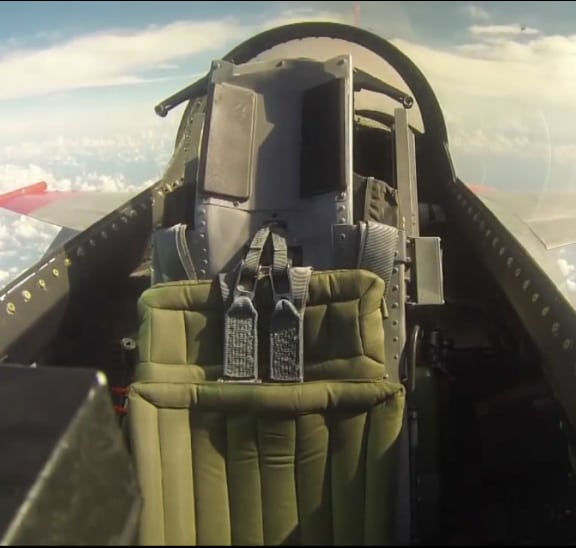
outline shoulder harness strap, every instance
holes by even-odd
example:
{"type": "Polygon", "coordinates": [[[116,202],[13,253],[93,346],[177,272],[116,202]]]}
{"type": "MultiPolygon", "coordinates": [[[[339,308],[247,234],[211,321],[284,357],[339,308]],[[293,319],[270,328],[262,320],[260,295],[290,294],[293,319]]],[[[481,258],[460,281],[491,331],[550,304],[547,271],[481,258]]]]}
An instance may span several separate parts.
{"type": "Polygon", "coordinates": [[[258,379],[258,338],[257,331],[258,313],[253,302],[257,285],[261,259],[265,244],[270,234],[270,227],[263,227],[257,231],[252,240],[245,257],[238,267],[235,279],[232,283],[231,276],[235,273],[219,275],[220,288],[226,309],[224,321],[224,364],[223,371],[224,379],[254,381],[258,379]]]}
{"type": "Polygon", "coordinates": [[[271,316],[270,325],[270,375],[272,381],[303,382],[304,348],[303,320],[312,268],[306,267],[290,267],[288,263],[288,255],[285,239],[273,232],[272,236],[274,256],[271,279],[274,301],[274,309],[271,316]]]}

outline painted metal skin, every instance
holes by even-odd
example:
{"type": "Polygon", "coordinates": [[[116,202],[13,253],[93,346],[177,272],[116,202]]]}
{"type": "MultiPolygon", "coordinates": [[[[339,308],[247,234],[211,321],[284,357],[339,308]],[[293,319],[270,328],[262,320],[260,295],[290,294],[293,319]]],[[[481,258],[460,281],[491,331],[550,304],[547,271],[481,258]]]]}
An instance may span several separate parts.
{"type": "MultiPolygon", "coordinates": [[[[518,199],[492,189],[475,192],[457,177],[452,165],[445,122],[436,96],[421,72],[405,55],[380,37],[358,28],[332,23],[302,23],[271,30],[250,38],[224,56],[223,60],[239,64],[273,55],[299,54],[298,41],[314,37],[326,38],[326,56],[333,57],[341,52],[334,48],[335,43],[367,52],[367,62],[373,54],[393,67],[414,98],[416,119],[410,121],[417,128],[418,194],[421,202],[440,204],[451,222],[450,230],[463,238],[472,254],[491,274],[497,290],[507,301],[539,352],[542,365],[566,418],[576,428],[576,406],[573,395],[576,391],[576,301],[558,265],[557,248],[576,242],[576,222],[572,207],[552,200],[533,217],[518,199]]],[[[134,196],[117,195],[118,205],[103,204],[100,210],[84,218],[85,226],[59,217],[57,208],[52,204],[49,219],[30,203],[39,197],[33,193],[0,197],[0,205],[73,230],[40,262],[0,291],[0,360],[25,364],[40,361],[73,309],[78,322],[77,302],[123,280],[145,262],[149,238],[155,226],[167,226],[182,219],[185,191],[194,180],[186,168],[186,159],[199,140],[185,133],[201,104],[206,81],[202,79],[157,106],[156,112],[164,116],[177,104],[188,101],[176,139],[175,152],[162,179],[151,187],[134,196]]],[[[357,109],[367,113],[379,110],[382,105],[357,105],[357,109]]],[[[463,283],[473,287],[477,282],[466,274],[463,283]]],[[[65,196],[71,209],[78,196],[65,196]]],[[[460,258],[451,257],[458,271],[460,258]]],[[[50,195],[49,201],[65,197],[50,195]]],[[[41,195],[49,191],[35,187],[41,195]]],[[[448,239],[456,234],[445,234],[448,239]]]]}

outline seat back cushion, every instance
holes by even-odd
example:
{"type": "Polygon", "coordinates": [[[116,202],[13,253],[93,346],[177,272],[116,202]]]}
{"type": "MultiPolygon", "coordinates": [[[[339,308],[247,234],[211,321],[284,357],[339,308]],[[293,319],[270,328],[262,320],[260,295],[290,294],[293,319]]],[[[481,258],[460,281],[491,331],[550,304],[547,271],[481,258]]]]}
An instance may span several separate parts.
{"type": "Polygon", "coordinates": [[[128,417],[132,449],[144,499],[140,536],[142,545],[390,545],[393,531],[396,484],[396,441],[402,425],[405,396],[403,386],[383,380],[318,382],[284,385],[209,382],[183,383],[140,382],[132,385],[129,392],[128,417]]]}
{"type": "MultiPolygon", "coordinates": [[[[384,281],[374,273],[363,270],[314,271],[309,286],[309,296],[304,319],[304,340],[305,380],[348,378],[382,378],[385,373],[385,364],[383,318],[384,281]]],[[[224,306],[217,281],[185,281],[159,284],[148,289],[142,294],[138,304],[140,327],[138,346],[139,359],[134,380],[180,381],[216,380],[222,374],[224,306]]],[[[258,284],[256,302],[259,312],[259,358],[262,363],[268,361],[268,322],[273,299],[267,279],[258,284]]]]}

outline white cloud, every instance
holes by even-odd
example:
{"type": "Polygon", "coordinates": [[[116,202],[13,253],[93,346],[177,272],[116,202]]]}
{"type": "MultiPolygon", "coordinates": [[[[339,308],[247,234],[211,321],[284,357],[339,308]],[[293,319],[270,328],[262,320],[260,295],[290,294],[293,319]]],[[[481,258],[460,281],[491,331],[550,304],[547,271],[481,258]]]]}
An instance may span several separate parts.
{"type": "Polygon", "coordinates": [[[576,300],[576,281],[575,277],[576,271],[576,246],[572,245],[567,247],[554,250],[556,255],[556,262],[561,275],[563,279],[560,285],[560,289],[568,292],[569,296],[576,300]]]}
{"type": "Polygon", "coordinates": [[[490,36],[499,35],[533,35],[540,34],[539,30],[534,28],[525,26],[518,24],[506,24],[504,25],[473,25],[469,27],[469,30],[472,35],[481,36],[492,35],[490,36]]]}
{"type": "MultiPolygon", "coordinates": [[[[143,188],[155,182],[165,168],[171,153],[180,116],[176,113],[163,121],[154,116],[152,106],[161,96],[151,100],[151,93],[135,97],[129,90],[124,99],[120,96],[113,102],[87,102],[79,95],[68,101],[63,97],[47,98],[26,108],[4,108],[0,113],[0,193],[43,180],[52,190],[119,191],[143,188]]],[[[341,15],[325,10],[296,9],[282,12],[276,18],[243,24],[233,19],[199,22],[183,21],[161,26],[155,25],[141,31],[108,31],[74,38],[37,50],[22,49],[18,42],[0,42],[0,101],[90,87],[132,84],[152,79],[151,70],[169,74],[194,55],[214,51],[214,57],[222,56],[229,42],[236,43],[263,29],[305,20],[342,20],[341,15]]],[[[8,283],[41,258],[57,233],[57,227],[0,209],[0,286],[8,283]]],[[[57,33],[41,37],[53,41],[62,39],[57,33]]],[[[189,82],[183,80],[172,87],[170,93],[189,82]]],[[[198,74],[188,75],[188,81],[195,79],[198,74]]]]}
{"type": "Polygon", "coordinates": [[[162,26],[152,27],[139,31],[107,31],[79,37],[57,44],[45,49],[12,51],[0,57],[0,100],[37,95],[68,89],[132,83],[146,80],[142,73],[198,53],[222,48],[227,41],[237,39],[245,35],[245,28],[231,18],[219,21],[192,22],[182,21],[162,26]]]}
{"type": "Polygon", "coordinates": [[[570,264],[566,259],[562,258],[563,259],[558,259],[557,263],[563,276],[567,278],[573,274],[576,268],[574,264],[570,264]]]}
{"type": "MultiPolygon", "coordinates": [[[[522,43],[507,39],[457,46],[451,50],[444,50],[406,41],[396,40],[396,45],[411,57],[423,71],[437,94],[449,119],[460,128],[468,129],[472,127],[493,130],[495,125],[513,132],[524,131],[529,127],[534,127],[535,115],[543,112],[546,119],[555,123],[552,132],[556,133],[558,129],[573,142],[572,128],[566,122],[576,108],[576,37],[544,36],[522,43]]],[[[542,137],[546,132],[539,122],[537,129],[542,137]]]]}
{"type": "Polygon", "coordinates": [[[0,193],[8,192],[22,186],[46,180],[52,177],[50,173],[36,165],[31,165],[27,167],[21,167],[9,164],[7,165],[0,165],[0,193]]]}
{"type": "MultiPolygon", "coordinates": [[[[39,260],[46,252],[59,231],[59,227],[0,208],[0,287],[7,284],[39,260]]],[[[50,190],[68,191],[72,190],[85,191],[126,191],[142,189],[154,183],[156,179],[141,180],[137,183],[130,182],[123,174],[114,175],[93,172],[66,178],[58,177],[54,172],[33,164],[22,166],[5,164],[0,166],[0,193],[41,181],[46,181],[50,190]]]]}
{"type": "MultiPolygon", "coordinates": [[[[576,113],[576,36],[547,35],[518,24],[491,24],[490,14],[477,3],[465,7],[472,19],[482,23],[470,27],[470,42],[442,48],[419,43],[416,39],[392,41],[422,69],[439,98],[448,122],[451,149],[458,174],[468,181],[501,187],[511,183],[530,185],[576,187],[576,144],[571,123],[576,113]]],[[[162,121],[151,112],[155,99],[134,96],[129,89],[124,97],[119,95],[114,104],[83,104],[80,96],[70,103],[38,103],[32,112],[7,108],[0,112],[0,192],[43,179],[56,189],[120,190],[149,184],[163,171],[172,149],[180,114],[176,112],[162,121]]],[[[275,19],[248,25],[232,20],[213,22],[181,22],[128,33],[116,31],[72,39],[42,51],[14,50],[5,55],[0,44],[0,99],[33,93],[42,94],[88,86],[135,81],[148,78],[153,68],[167,75],[186,62],[189,56],[214,50],[214,58],[225,53],[229,39],[236,43],[263,29],[301,20],[345,20],[335,12],[299,11],[284,12],[275,19]],[[74,72],[62,67],[75,66],[74,72]]],[[[29,249],[22,242],[27,230],[14,223],[26,221],[0,219],[0,278],[15,275],[7,266],[8,251],[29,249]]],[[[558,264],[564,272],[571,264],[558,264]]],[[[40,241],[38,251],[47,242],[40,241]]]]}
{"type": "Polygon", "coordinates": [[[60,137],[22,141],[0,147],[0,193],[44,179],[53,190],[90,190],[94,189],[109,190],[125,190],[129,188],[141,188],[160,177],[166,166],[173,149],[175,129],[180,117],[176,116],[163,126],[143,129],[139,127],[127,133],[111,133],[105,137],[100,136],[76,138],[60,137]]]}
{"type": "MultiPolygon", "coordinates": [[[[474,42],[445,49],[432,48],[412,40],[394,40],[395,44],[408,54],[425,73],[439,97],[448,121],[453,147],[464,153],[523,157],[548,154],[552,138],[553,157],[570,163],[575,153],[570,124],[566,123],[567,113],[575,108],[576,86],[576,36],[546,36],[535,34],[536,30],[515,24],[472,26],[474,42]]],[[[70,104],[35,109],[33,115],[23,117],[21,108],[1,113],[0,163],[25,167],[33,163],[50,169],[65,168],[66,175],[73,169],[82,175],[89,172],[103,173],[116,179],[127,167],[159,165],[167,159],[179,117],[177,112],[164,121],[154,117],[151,98],[135,98],[129,90],[131,100],[113,105],[79,105],[76,100],[70,104]],[[94,169],[89,166],[93,161],[110,163],[107,169],[94,169]]],[[[227,39],[241,40],[259,30],[301,20],[343,20],[343,16],[333,12],[304,9],[283,12],[276,19],[244,25],[231,19],[217,22],[180,22],[130,33],[110,32],[73,39],[43,51],[18,51],[0,58],[0,80],[12,82],[12,93],[27,93],[30,74],[34,74],[34,93],[137,78],[154,66],[166,72],[193,53],[215,48],[215,56],[221,55],[227,39]],[[47,71],[42,78],[28,67],[50,62],[50,68],[66,66],[70,59],[83,65],[84,71],[47,71]],[[21,79],[3,77],[7,68],[14,67],[11,62],[31,61],[21,79]],[[196,36],[194,42],[187,39],[187,34],[196,36]]],[[[464,7],[473,19],[486,21],[490,15],[478,4],[470,4],[464,7]]],[[[10,89],[4,85],[0,95],[10,89]]]]}
{"type": "Polygon", "coordinates": [[[53,239],[57,235],[59,228],[55,226],[24,216],[14,214],[4,210],[0,210],[0,284],[4,286],[38,261],[48,249],[53,239]]]}
{"type": "Polygon", "coordinates": [[[118,170],[116,173],[105,173],[93,171],[80,171],[75,175],[68,177],[58,176],[54,172],[34,164],[23,165],[3,164],[0,168],[0,193],[9,191],[41,181],[46,181],[49,190],[66,191],[90,191],[119,192],[136,190],[144,188],[158,180],[164,165],[160,166],[157,173],[150,173],[137,180],[133,177],[129,178],[118,170]]]}
{"type": "Polygon", "coordinates": [[[159,80],[158,76],[151,76],[149,72],[160,70],[165,72],[176,68],[179,60],[210,51],[221,52],[226,44],[239,41],[262,29],[304,20],[342,20],[336,12],[303,10],[287,10],[273,19],[248,25],[231,18],[214,21],[180,21],[161,26],[153,25],[143,30],[133,31],[106,31],[78,37],[41,49],[16,49],[3,53],[0,43],[0,100],[28,97],[72,89],[135,84],[159,80]]]}
{"type": "Polygon", "coordinates": [[[467,181],[503,188],[521,188],[563,191],[576,189],[576,145],[572,121],[576,113],[576,35],[487,35],[476,35],[474,42],[441,48],[406,40],[394,40],[395,44],[411,58],[425,74],[440,101],[448,126],[451,150],[457,173],[467,181]]]}
{"type": "MultiPolygon", "coordinates": [[[[427,46],[398,40],[397,45],[410,56],[425,72],[435,90],[455,95],[464,93],[468,99],[473,97],[488,100],[493,98],[508,99],[516,101],[528,98],[531,102],[568,101],[572,104],[572,98],[559,94],[557,84],[575,83],[556,71],[558,65],[550,66],[551,57],[538,50],[543,41],[539,40],[524,44],[509,40],[457,46],[451,51],[432,48],[427,46]]],[[[468,110],[473,111],[472,105],[468,104],[468,110]]],[[[575,61],[566,59],[571,63],[575,61]]]]}
{"type": "Polygon", "coordinates": [[[473,19],[479,21],[483,21],[485,22],[491,19],[490,13],[485,9],[481,6],[477,4],[469,4],[464,6],[465,10],[472,20],[473,19]]]}
{"type": "Polygon", "coordinates": [[[284,11],[276,17],[269,19],[264,23],[255,27],[247,28],[246,38],[253,32],[257,32],[262,30],[304,21],[320,21],[343,22],[348,22],[346,16],[337,12],[329,10],[319,10],[304,7],[284,11]]]}
{"type": "MultiPolygon", "coordinates": [[[[551,155],[555,161],[571,164],[576,156],[571,124],[565,123],[576,104],[576,36],[514,35],[522,26],[515,24],[476,26],[475,42],[442,49],[430,47],[412,40],[394,40],[395,44],[408,54],[424,72],[438,95],[448,121],[453,151],[476,156],[487,155],[514,158],[547,158],[551,155]]],[[[33,164],[57,171],[57,179],[70,179],[73,171],[75,176],[85,177],[88,173],[100,173],[118,180],[120,175],[138,166],[142,173],[154,171],[167,160],[179,119],[177,111],[165,120],[157,119],[151,111],[156,99],[137,97],[129,100],[110,105],[98,104],[82,105],[81,99],[56,106],[47,103],[44,108],[36,107],[31,116],[23,116],[21,109],[2,112],[0,143],[0,163],[24,167],[33,164]]],[[[223,42],[227,37],[238,36],[240,40],[259,30],[301,20],[342,20],[344,16],[328,11],[321,12],[306,9],[283,12],[275,19],[244,26],[234,21],[196,23],[182,22],[127,34],[110,32],[74,40],[46,50],[53,56],[68,55],[73,48],[78,56],[93,55],[99,72],[92,74],[89,81],[105,76],[101,68],[111,64],[106,77],[124,77],[128,72],[153,66],[164,67],[178,61],[175,57],[223,42]],[[119,62],[109,59],[116,45],[126,53],[119,62]],[[197,39],[192,47],[181,35],[195,29],[197,39]],[[167,39],[167,47],[153,48],[157,41],[167,39]],[[147,53],[150,49],[162,52],[151,56],[147,53]],[[204,34],[209,32],[211,41],[204,40],[204,34]]],[[[482,8],[473,3],[466,8],[472,17],[482,19],[482,8]]],[[[50,85],[84,85],[80,83],[55,79],[50,85]]],[[[218,46],[216,57],[225,50],[218,46]]]]}

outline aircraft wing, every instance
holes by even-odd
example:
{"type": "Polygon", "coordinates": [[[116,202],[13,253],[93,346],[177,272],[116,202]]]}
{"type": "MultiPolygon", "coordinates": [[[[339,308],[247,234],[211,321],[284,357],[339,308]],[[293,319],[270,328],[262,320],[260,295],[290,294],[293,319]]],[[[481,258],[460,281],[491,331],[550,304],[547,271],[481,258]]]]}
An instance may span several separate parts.
{"type": "Polygon", "coordinates": [[[527,193],[492,191],[478,194],[489,207],[495,204],[522,219],[547,249],[553,249],[576,243],[576,193],[527,193]]]}
{"type": "Polygon", "coordinates": [[[44,222],[72,229],[78,232],[83,231],[107,214],[135,196],[138,192],[94,192],[74,191],[70,192],[54,191],[49,191],[45,182],[40,182],[0,195],[0,207],[21,214],[29,216],[44,222]]]}
{"type": "Polygon", "coordinates": [[[572,305],[576,307],[576,280],[573,276],[576,272],[576,193],[572,192],[557,193],[547,192],[504,192],[493,188],[480,190],[471,188],[484,204],[516,239],[531,258],[535,261],[572,305]]]}
{"type": "Polygon", "coordinates": [[[60,230],[51,244],[48,251],[63,244],[79,233],[85,230],[104,217],[137,195],[137,191],[129,192],[54,191],[48,190],[47,183],[42,181],[0,195],[0,208],[33,218],[39,221],[60,227],[60,230]]]}

